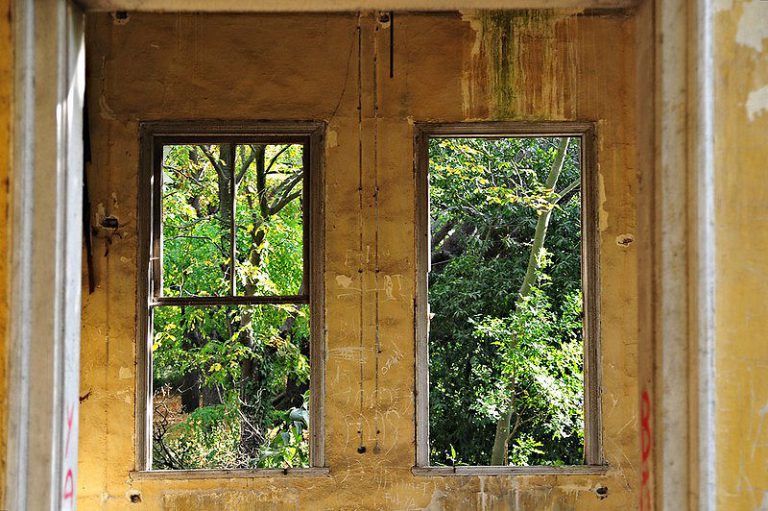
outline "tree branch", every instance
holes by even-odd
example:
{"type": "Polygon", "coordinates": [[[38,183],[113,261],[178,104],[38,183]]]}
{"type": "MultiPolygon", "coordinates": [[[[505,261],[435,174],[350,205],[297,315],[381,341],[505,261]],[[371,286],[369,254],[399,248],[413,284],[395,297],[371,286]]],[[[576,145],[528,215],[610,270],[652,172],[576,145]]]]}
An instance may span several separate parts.
{"type": "Polygon", "coordinates": [[[576,179],[576,180],[563,189],[559,194],[559,196],[554,200],[553,205],[559,205],[566,202],[575,194],[577,190],[580,186],[580,179],[576,179]]]}
{"type": "Polygon", "coordinates": [[[448,235],[455,224],[455,220],[448,220],[438,229],[432,237],[431,244],[432,251],[434,252],[440,244],[448,235]]]}
{"type": "Polygon", "coordinates": [[[251,144],[250,146],[251,150],[247,158],[245,156],[245,150],[246,146],[240,146],[242,151],[242,156],[241,158],[242,162],[241,167],[241,171],[236,177],[236,184],[239,185],[244,177],[248,169],[253,162],[256,156],[256,152],[251,144]]]}
{"type": "Polygon", "coordinates": [[[266,172],[268,173],[272,168],[276,162],[279,157],[287,150],[292,146],[288,145],[285,145],[270,161],[270,162],[266,167],[266,172]]]}
{"type": "Polygon", "coordinates": [[[276,214],[280,211],[289,203],[296,198],[300,197],[302,194],[301,190],[289,195],[284,195],[282,199],[277,203],[269,208],[270,215],[276,214]]]}
{"type": "MultiPolygon", "coordinates": [[[[526,274],[519,290],[517,304],[527,296],[535,280],[536,272],[539,268],[540,258],[540,252],[543,247],[551,215],[551,208],[539,213],[534,237],[527,267],[526,274]]],[[[562,170],[570,138],[564,136],[560,141],[554,160],[545,184],[545,189],[554,190],[562,170]]]]}
{"type": "Polygon", "coordinates": [[[216,171],[219,175],[222,175],[223,171],[222,167],[208,147],[202,145],[197,146],[202,150],[205,155],[214,167],[216,171]]]}
{"type": "Polygon", "coordinates": [[[206,236],[184,235],[178,235],[166,238],[167,240],[184,239],[200,239],[209,241],[221,252],[222,256],[227,257],[228,255],[216,242],[213,238],[206,236]]]}

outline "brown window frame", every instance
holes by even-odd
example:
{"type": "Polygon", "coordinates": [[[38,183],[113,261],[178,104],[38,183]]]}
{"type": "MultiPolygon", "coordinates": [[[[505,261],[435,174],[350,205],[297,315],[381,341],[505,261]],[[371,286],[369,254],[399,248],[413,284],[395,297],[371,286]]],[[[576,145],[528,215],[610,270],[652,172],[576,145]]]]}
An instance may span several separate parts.
{"type": "MultiPolygon", "coordinates": [[[[137,290],[138,300],[136,358],[137,368],[136,391],[136,453],[134,474],[144,477],[197,477],[273,475],[315,475],[326,472],[324,450],[324,301],[324,183],[323,146],[325,123],[297,121],[291,122],[153,121],[140,123],[141,152],[138,189],[139,266],[137,290]],[[182,470],[151,470],[152,433],[152,309],[159,306],[206,306],[261,305],[266,304],[308,304],[310,317],[310,468],[236,470],[214,469],[182,470]],[[304,292],[296,295],[236,295],[230,283],[230,295],[182,297],[162,296],[162,150],[165,145],[237,143],[303,144],[303,163],[304,237],[303,252],[304,292]]],[[[237,231],[233,223],[231,237],[237,231]]]]}
{"type": "Polygon", "coordinates": [[[416,423],[416,457],[413,472],[418,475],[533,474],[565,474],[604,473],[607,468],[603,452],[602,412],[601,408],[599,255],[598,182],[595,123],[590,122],[464,122],[460,123],[416,123],[414,129],[414,162],[416,217],[416,275],[415,322],[416,362],[415,367],[416,389],[415,409],[416,423]],[[581,144],[582,231],[581,256],[582,291],[584,303],[583,341],[584,345],[584,446],[585,464],[560,467],[538,466],[523,467],[503,466],[471,466],[441,467],[429,465],[429,364],[428,341],[429,330],[428,275],[430,267],[429,168],[429,138],[481,138],[564,137],[580,138],[581,144]]]}

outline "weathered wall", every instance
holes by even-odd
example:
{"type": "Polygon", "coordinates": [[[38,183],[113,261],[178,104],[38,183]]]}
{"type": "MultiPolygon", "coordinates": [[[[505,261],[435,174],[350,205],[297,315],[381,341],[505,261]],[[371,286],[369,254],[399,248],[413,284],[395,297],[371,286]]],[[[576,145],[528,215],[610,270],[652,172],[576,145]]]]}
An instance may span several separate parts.
{"type": "Polygon", "coordinates": [[[637,407],[637,263],[634,244],[616,243],[635,230],[635,24],[631,17],[570,16],[541,13],[533,14],[397,14],[394,79],[389,77],[388,36],[368,14],[361,17],[362,53],[358,56],[357,15],[134,15],[119,25],[107,13],[88,16],[88,71],[93,163],[89,168],[90,192],[95,215],[114,214],[122,226],[111,239],[97,239],[94,249],[97,290],[84,296],[82,352],[79,509],[411,509],[450,510],[499,509],[569,511],[626,510],[636,508],[639,460],[637,407]],[[326,287],[327,327],[326,458],[331,476],[311,478],[243,478],[223,480],[151,480],[129,475],[134,466],[134,364],[136,299],[138,124],[139,120],[214,119],[311,119],[328,121],[326,152],[326,287]],[[417,477],[410,474],[414,461],[414,241],[413,121],[460,121],[470,119],[573,119],[598,121],[604,443],[610,469],[606,475],[502,477],[417,477]],[[380,447],[358,454],[360,423],[364,445],[380,447]],[[375,349],[375,314],[379,317],[380,354],[375,349]],[[609,495],[601,501],[592,490],[606,485],[609,495]],[[131,504],[129,493],[139,492],[142,504],[131,504]],[[362,173],[358,161],[358,144],[363,143],[362,173]],[[362,131],[358,125],[358,98],[362,105],[362,131]]]}
{"type": "Polygon", "coordinates": [[[765,276],[768,272],[768,188],[766,183],[768,154],[768,3],[760,1],[721,0],[716,2],[715,27],[715,117],[717,280],[716,312],[717,388],[717,456],[718,504],[721,509],[758,511],[768,509],[768,396],[768,343],[765,336],[765,319],[768,315],[768,302],[765,298],[765,276]]]}
{"type": "Polygon", "coordinates": [[[10,130],[12,113],[11,108],[11,98],[13,55],[11,40],[10,0],[0,0],[0,506],[4,504],[5,490],[7,429],[7,400],[8,378],[7,362],[8,358],[8,304],[10,285],[10,276],[8,270],[10,255],[10,234],[9,215],[11,148],[10,130]]]}
{"type": "Polygon", "coordinates": [[[562,8],[566,9],[601,8],[628,8],[636,6],[640,0],[465,0],[458,2],[451,0],[316,0],[293,0],[289,3],[278,0],[262,0],[256,1],[238,0],[79,0],[86,9],[95,11],[138,10],[145,12],[262,12],[333,12],[367,10],[384,10],[443,11],[461,8],[474,9],[521,9],[562,8]]]}

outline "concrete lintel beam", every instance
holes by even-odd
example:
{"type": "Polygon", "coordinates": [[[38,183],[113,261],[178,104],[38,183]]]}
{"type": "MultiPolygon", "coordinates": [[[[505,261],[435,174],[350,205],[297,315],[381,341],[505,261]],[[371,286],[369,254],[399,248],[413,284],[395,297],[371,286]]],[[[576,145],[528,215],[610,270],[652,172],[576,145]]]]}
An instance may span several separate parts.
{"type": "Polygon", "coordinates": [[[624,9],[636,6],[640,0],[408,0],[374,0],[370,1],[352,0],[298,0],[291,2],[280,0],[261,0],[257,1],[235,0],[78,0],[87,11],[103,11],[194,12],[333,12],[367,10],[438,11],[469,9],[624,9]]]}

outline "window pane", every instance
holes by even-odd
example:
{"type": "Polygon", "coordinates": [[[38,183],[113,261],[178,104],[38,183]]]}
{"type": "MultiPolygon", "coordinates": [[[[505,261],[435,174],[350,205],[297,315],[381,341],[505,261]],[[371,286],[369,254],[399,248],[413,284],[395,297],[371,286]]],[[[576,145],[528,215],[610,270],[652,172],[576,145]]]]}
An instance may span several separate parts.
{"type": "Polygon", "coordinates": [[[583,463],[584,410],[582,321],[580,155],[580,138],[433,138],[429,144],[429,169],[431,233],[431,269],[428,294],[431,317],[429,328],[430,386],[430,462],[434,465],[575,465],[583,463]],[[560,155],[565,163],[557,166],[560,155]]]}
{"type": "Polygon", "coordinates": [[[299,144],[203,144],[197,145],[170,145],[164,147],[163,168],[163,296],[267,296],[294,295],[303,293],[304,257],[304,187],[303,146],[299,144]],[[236,235],[236,252],[232,253],[231,241],[233,222],[236,235]],[[235,183],[233,200],[233,178],[235,183]]]}
{"type": "Polygon", "coordinates": [[[241,148],[247,161],[253,159],[239,183],[237,197],[237,293],[241,295],[296,295],[303,292],[303,260],[304,238],[303,199],[304,184],[303,147],[297,144],[252,144],[241,148]]]}
{"type": "Polygon", "coordinates": [[[228,154],[226,147],[215,145],[206,146],[190,145],[171,145],[163,147],[162,233],[163,237],[163,296],[219,296],[229,294],[230,255],[231,195],[229,189],[231,172],[224,162],[228,154]]]}
{"type": "Polygon", "coordinates": [[[309,467],[309,314],[307,305],[264,305],[258,306],[183,307],[172,306],[154,307],[153,312],[153,390],[152,469],[217,469],[309,467]]]}

